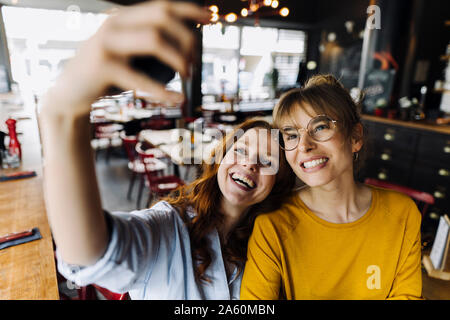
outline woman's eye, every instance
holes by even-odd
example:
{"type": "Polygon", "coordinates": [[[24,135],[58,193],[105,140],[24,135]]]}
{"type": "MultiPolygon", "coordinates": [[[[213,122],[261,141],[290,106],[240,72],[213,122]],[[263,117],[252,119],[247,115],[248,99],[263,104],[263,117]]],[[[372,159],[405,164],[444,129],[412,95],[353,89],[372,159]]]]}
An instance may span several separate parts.
{"type": "Polygon", "coordinates": [[[296,134],[285,134],[285,139],[289,141],[289,140],[293,140],[297,139],[298,135],[296,134]]]}
{"type": "Polygon", "coordinates": [[[266,159],[261,159],[260,162],[262,166],[266,167],[270,167],[271,165],[272,164],[270,160],[266,159]]]}
{"type": "Polygon", "coordinates": [[[236,148],[235,151],[237,154],[244,155],[246,154],[245,149],[241,148],[236,148]]]}
{"type": "Polygon", "coordinates": [[[329,128],[328,127],[327,125],[320,125],[318,126],[314,129],[314,132],[318,132],[329,128]]]}

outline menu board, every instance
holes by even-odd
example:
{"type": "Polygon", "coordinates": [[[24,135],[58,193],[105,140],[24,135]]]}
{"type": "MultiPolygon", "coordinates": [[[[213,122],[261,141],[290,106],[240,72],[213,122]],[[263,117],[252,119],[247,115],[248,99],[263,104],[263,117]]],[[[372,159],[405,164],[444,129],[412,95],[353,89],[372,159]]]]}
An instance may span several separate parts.
{"type": "Polygon", "coordinates": [[[450,242],[450,221],[446,215],[441,216],[432,249],[430,254],[430,258],[434,268],[438,270],[450,271],[447,267],[450,267],[450,256],[448,255],[450,242]]]}
{"type": "Polygon", "coordinates": [[[390,101],[390,99],[394,82],[396,70],[392,69],[393,70],[373,70],[368,72],[365,79],[364,86],[364,100],[363,102],[364,112],[368,114],[372,114],[377,106],[377,104],[383,102],[386,106],[390,101]]]}

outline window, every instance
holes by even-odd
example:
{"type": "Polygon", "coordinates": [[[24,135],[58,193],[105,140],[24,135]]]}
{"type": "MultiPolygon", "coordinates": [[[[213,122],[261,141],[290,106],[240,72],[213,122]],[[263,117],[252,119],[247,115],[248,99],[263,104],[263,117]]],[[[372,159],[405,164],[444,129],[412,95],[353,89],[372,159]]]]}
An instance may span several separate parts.
{"type": "Polygon", "coordinates": [[[30,90],[38,94],[46,90],[56,78],[65,62],[74,55],[81,42],[85,40],[95,33],[108,15],[103,14],[83,13],[71,11],[38,9],[6,6],[2,6],[2,11],[10,56],[12,76],[14,81],[18,82],[22,90],[30,90]]]}
{"type": "Polygon", "coordinates": [[[244,26],[224,26],[218,24],[203,27],[203,40],[202,93],[205,101],[211,101],[212,96],[216,102],[226,98],[234,98],[238,97],[243,101],[273,99],[275,90],[283,87],[292,86],[296,83],[299,65],[305,57],[306,45],[306,35],[303,31],[272,28],[267,28],[244,26]]]}

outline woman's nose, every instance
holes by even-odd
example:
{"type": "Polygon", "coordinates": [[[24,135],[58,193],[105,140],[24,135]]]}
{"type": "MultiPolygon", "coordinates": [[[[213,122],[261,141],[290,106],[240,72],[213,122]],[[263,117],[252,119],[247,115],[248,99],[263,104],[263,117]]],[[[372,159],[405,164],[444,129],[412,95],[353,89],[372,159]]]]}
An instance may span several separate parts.
{"type": "Polygon", "coordinates": [[[258,165],[258,154],[250,153],[249,156],[242,164],[244,167],[254,172],[256,172],[258,165]]]}
{"type": "Polygon", "coordinates": [[[242,164],[243,166],[244,167],[249,170],[253,172],[256,172],[258,165],[257,167],[257,162],[253,161],[254,162],[251,161],[247,162],[246,162],[242,164]]]}
{"type": "Polygon", "coordinates": [[[300,137],[300,139],[297,147],[298,147],[301,152],[307,152],[312,151],[315,145],[313,140],[306,131],[300,137]]]}

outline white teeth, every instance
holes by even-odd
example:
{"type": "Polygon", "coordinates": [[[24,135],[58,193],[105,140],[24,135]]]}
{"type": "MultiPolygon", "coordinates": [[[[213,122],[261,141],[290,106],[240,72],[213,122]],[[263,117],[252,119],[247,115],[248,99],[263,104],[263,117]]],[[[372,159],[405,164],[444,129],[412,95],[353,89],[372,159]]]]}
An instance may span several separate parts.
{"type": "Polygon", "coordinates": [[[254,188],[255,185],[253,181],[249,179],[244,176],[237,173],[234,173],[232,176],[233,180],[234,180],[238,183],[246,187],[254,188]],[[238,179],[237,181],[235,180],[238,179]]]}
{"type": "Polygon", "coordinates": [[[327,159],[325,158],[320,158],[322,159],[311,160],[313,161],[304,162],[303,165],[306,168],[311,168],[321,164],[327,161],[327,159]]]}

